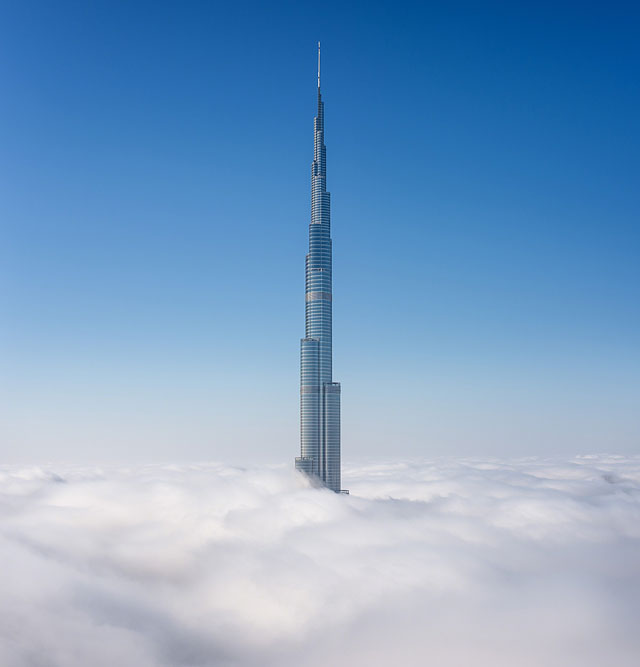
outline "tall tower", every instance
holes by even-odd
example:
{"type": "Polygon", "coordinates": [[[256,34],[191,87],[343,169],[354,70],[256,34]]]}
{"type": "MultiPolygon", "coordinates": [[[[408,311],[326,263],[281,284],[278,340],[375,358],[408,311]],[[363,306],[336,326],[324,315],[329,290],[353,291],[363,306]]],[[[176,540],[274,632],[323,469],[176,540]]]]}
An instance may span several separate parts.
{"type": "Polygon", "coordinates": [[[328,488],[339,493],[341,489],[340,435],[340,384],[332,381],[332,244],[330,232],[330,195],[326,189],[326,149],[324,143],[324,107],[321,96],[320,83],[320,43],[318,43],[318,68],[317,115],[314,121],[314,157],[311,167],[311,219],[309,227],[309,251],[306,257],[305,308],[305,336],[301,341],[301,384],[300,391],[301,427],[301,456],[296,459],[296,468],[317,479],[328,488]]]}

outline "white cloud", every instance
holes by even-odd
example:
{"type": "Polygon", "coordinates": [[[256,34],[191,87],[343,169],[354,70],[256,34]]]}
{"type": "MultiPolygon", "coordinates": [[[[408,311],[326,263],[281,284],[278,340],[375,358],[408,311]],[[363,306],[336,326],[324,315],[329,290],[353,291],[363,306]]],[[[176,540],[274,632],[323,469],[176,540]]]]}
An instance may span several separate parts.
{"type": "Polygon", "coordinates": [[[362,665],[535,667],[637,666],[640,638],[640,458],[582,457],[567,461],[440,460],[348,465],[344,477],[353,494],[347,497],[308,487],[288,466],[244,470],[217,464],[123,468],[0,468],[0,664],[9,667],[217,666],[362,665]]]}

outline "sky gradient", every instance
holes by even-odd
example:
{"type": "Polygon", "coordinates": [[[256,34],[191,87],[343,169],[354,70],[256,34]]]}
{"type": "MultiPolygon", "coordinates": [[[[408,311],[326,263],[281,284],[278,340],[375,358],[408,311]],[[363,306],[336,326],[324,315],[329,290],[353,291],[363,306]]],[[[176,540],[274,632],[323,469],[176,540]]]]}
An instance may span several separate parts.
{"type": "Polygon", "coordinates": [[[3,247],[0,263],[2,393],[1,460],[289,460],[298,452],[298,342],[304,331],[304,276],[315,104],[316,41],[322,41],[328,179],[334,246],[334,376],[343,386],[343,456],[509,456],[638,451],[640,400],[640,250],[639,9],[631,4],[514,3],[322,3],[244,3],[6,2],[0,9],[0,73],[4,88],[0,110],[0,213],[3,247]]]}

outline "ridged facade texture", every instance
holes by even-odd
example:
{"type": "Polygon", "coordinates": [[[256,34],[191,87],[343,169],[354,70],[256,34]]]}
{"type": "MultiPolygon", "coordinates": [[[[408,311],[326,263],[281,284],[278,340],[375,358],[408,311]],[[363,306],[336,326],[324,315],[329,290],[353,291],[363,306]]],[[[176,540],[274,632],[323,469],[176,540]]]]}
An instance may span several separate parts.
{"type": "Polygon", "coordinates": [[[301,341],[301,456],[296,459],[296,468],[317,479],[327,487],[337,492],[341,490],[340,435],[340,384],[332,381],[332,242],[330,232],[330,195],[326,189],[326,149],[324,143],[324,109],[318,76],[318,109],[314,124],[314,158],[311,168],[311,221],[309,227],[309,252],[306,257],[305,322],[305,337],[301,341]]]}

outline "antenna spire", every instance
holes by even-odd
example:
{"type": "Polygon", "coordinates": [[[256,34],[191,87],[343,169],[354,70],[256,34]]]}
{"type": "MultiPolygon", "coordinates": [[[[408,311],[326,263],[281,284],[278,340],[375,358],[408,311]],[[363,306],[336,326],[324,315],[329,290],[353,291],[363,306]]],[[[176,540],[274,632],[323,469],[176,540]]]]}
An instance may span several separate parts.
{"type": "Polygon", "coordinates": [[[318,41],[318,90],[320,87],[320,41],[318,41]]]}

